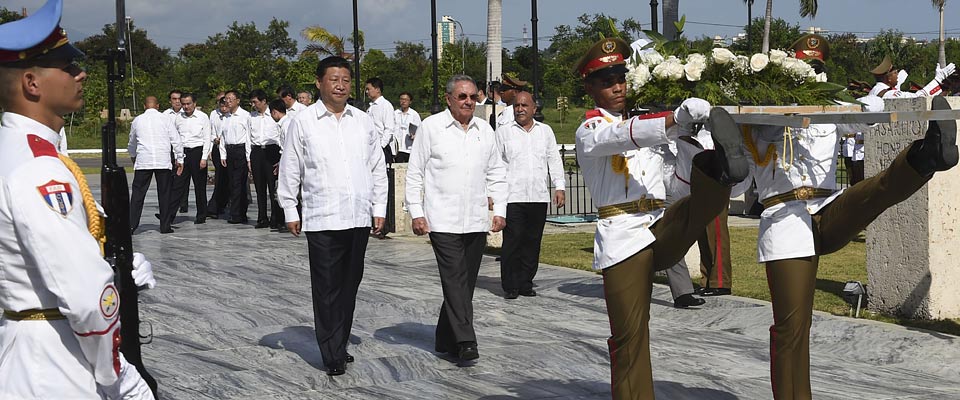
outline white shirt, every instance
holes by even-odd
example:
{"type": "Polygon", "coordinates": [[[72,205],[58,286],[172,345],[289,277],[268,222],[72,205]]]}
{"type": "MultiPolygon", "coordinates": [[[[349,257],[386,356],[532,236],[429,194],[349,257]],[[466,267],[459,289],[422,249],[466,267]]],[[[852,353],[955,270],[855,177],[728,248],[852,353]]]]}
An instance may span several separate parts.
{"type": "MultiPolygon", "coordinates": [[[[286,114],[287,116],[292,117],[298,112],[306,109],[308,107],[298,102],[294,102],[293,106],[287,109],[286,114]]],[[[269,116],[269,111],[267,113],[269,116]]]]}
{"type": "Polygon", "coordinates": [[[285,141],[286,133],[292,120],[292,116],[285,114],[280,120],[276,122],[278,126],[280,137],[279,143],[282,151],[285,141]]]}
{"type": "Polygon", "coordinates": [[[250,161],[251,144],[250,139],[249,112],[239,107],[236,112],[224,115],[224,118],[221,123],[221,140],[219,144],[221,159],[226,161],[227,157],[226,145],[232,145],[241,144],[245,146],[246,161],[250,161]]]}
{"type": "Polygon", "coordinates": [[[169,108],[163,111],[162,110],[162,114],[170,118],[172,121],[175,120],[178,115],[182,112],[182,107],[179,112],[172,109],[173,108],[169,108]]]}
{"type": "Polygon", "coordinates": [[[513,123],[499,127],[496,132],[498,150],[507,167],[508,203],[538,202],[542,203],[551,201],[551,195],[548,184],[551,178],[555,190],[565,190],[563,166],[553,130],[549,125],[534,121],[529,132],[515,121],[513,123]]]}
{"type": "Polygon", "coordinates": [[[490,228],[487,197],[493,198],[495,216],[505,217],[507,196],[506,169],[496,149],[495,133],[483,119],[472,117],[465,132],[448,109],[443,112],[424,119],[411,152],[406,179],[405,200],[412,218],[425,217],[432,232],[458,233],[487,232],[490,228]]]}
{"type": "Polygon", "coordinates": [[[226,118],[226,114],[221,114],[219,110],[220,109],[216,109],[210,113],[209,118],[210,122],[211,140],[218,139],[222,137],[223,120],[226,118]]]}
{"type": "MultiPolygon", "coordinates": [[[[587,112],[586,119],[579,127],[576,134],[576,151],[584,180],[597,207],[622,203],[646,198],[664,200],[666,195],[663,177],[663,153],[669,151],[666,145],[669,141],[663,118],[658,118],[657,114],[623,120],[621,115],[599,108],[587,112]],[[615,171],[612,162],[622,156],[627,166],[626,174],[615,171]]],[[[656,241],[649,227],[663,216],[663,209],[642,213],[620,215],[598,221],[594,247],[594,269],[608,268],[626,259],[656,241]]]]}
{"type": "Polygon", "coordinates": [[[182,112],[177,117],[174,124],[181,138],[183,147],[188,148],[203,147],[201,160],[206,160],[209,156],[212,146],[211,124],[208,115],[196,110],[189,116],[182,112]]]}
{"type": "Polygon", "coordinates": [[[172,149],[178,163],[182,163],[184,158],[182,142],[170,116],[162,114],[157,110],[150,108],[133,120],[129,137],[128,150],[130,157],[135,158],[134,170],[168,169],[172,168],[170,153],[172,149]]]}
{"type": "MultiPolygon", "coordinates": [[[[4,354],[4,363],[0,365],[0,398],[22,398],[22,394],[14,395],[7,390],[15,390],[9,380],[25,379],[23,370],[45,371],[64,374],[57,384],[41,389],[50,391],[60,387],[64,390],[57,398],[75,397],[83,392],[68,392],[85,383],[88,389],[95,389],[95,384],[108,385],[116,382],[113,333],[118,330],[119,302],[102,301],[102,296],[117,293],[110,265],[101,257],[99,246],[88,230],[86,213],[77,181],[57,156],[56,144],[59,133],[27,117],[8,111],[0,117],[0,250],[0,309],[14,311],[37,309],[58,309],[67,319],[59,321],[16,321],[0,319],[0,354],[4,354]]],[[[168,148],[165,155],[169,166],[170,158],[168,148]]],[[[82,396],[94,394],[92,390],[82,396]]]]}
{"type": "Polygon", "coordinates": [[[501,111],[501,113],[497,115],[496,122],[498,128],[509,123],[514,122],[515,118],[514,113],[514,109],[513,105],[509,105],[501,111]]]}
{"type": "Polygon", "coordinates": [[[421,124],[422,120],[418,112],[411,108],[407,108],[407,112],[403,112],[400,108],[395,110],[395,118],[397,127],[398,147],[398,152],[409,153],[412,148],[414,139],[411,135],[415,136],[417,130],[421,124]]]}
{"type": "Polygon", "coordinates": [[[367,112],[372,119],[380,136],[380,143],[381,147],[385,147],[390,146],[392,154],[397,154],[396,131],[396,124],[395,120],[394,109],[391,103],[383,96],[381,96],[370,102],[367,112]]]}
{"type": "Polygon", "coordinates": [[[298,222],[297,197],[302,188],[303,231],[340,230],[371,226],[371,217],[385,217],[388,188],[384,156],[375,127],[369,116],[353,106],[347,105],[339,120],[320,101],[293,116],[285,136],[284,150],[280,162],[277,194],[287,222],[298,222]]]}
{"type": "Polygon", "coordinates": [[[250,136],[250,140],[251,146],[258,146],[275,145],[279,144],[280,136],[280,129],[278,124],[271,117],[269,107],[265,112],[261,113],[254,109],[250,114],[249,120],[250,136]]]}

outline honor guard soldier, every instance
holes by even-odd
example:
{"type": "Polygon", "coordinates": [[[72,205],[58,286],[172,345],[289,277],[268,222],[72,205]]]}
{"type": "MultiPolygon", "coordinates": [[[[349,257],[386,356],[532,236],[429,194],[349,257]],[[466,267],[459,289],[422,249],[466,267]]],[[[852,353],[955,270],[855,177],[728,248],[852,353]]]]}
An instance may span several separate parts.
{"type": "MultiPolygon", "coordinates": [[[[758,235],[758,261],[765,264],[773,311],[774,323],[770,329],[771,384],[774,398],[780,400],[811,399],[809,371],[809,334],[812,321],[812,310],[819,257],[840,250],[886,209],[910,197],[939,171],[944,171],[958,164],[955,120],[931,121],[924,137],[907,146],[884,171],[844,190],[836,190],[836,172],[839,138],[845,132],[863,131],[864,127],[852,125],[817,124],[797,129],[772,126],[747,126],[743,131],[753,160],[751,169],[764,210],[761,216],[758,235]]],[[[933,110],[950,110],[945,98],[937,96],[933,100],[933,110]]]]}
{"type": "Polygon", "coordinates": [[[893,68],[893,62],[888,54],[878,66],[869,72],[874,75],[877,82],[868,94],[873,95],[886,99],[891,98],[911,98],[944,95],[941,85],[956,69],[953,63],[948,64],[942,68],[938,63],[935,69],[935,78],[920,90],[916,92],[900,91],[900,86],[905,82],[909,74],[905,70],[893,68]]]}
{"type": "Polygon", "coordinates": [[[633,53],[628,44],[618,38],[608,38],[595,43],[573,69],[583,80],[585,90],[597,104],[597,109],[588,111],[576,134],[576,148],[584,179],[598,208],[600,218],[595,236],[593,268],[603,272],[604,291],[611,331],[608,342],[611,361],[613,399],[653,399],[654,393],[650,356],[648,324],[654,271],[671,267],[683,257],[711,220],[727,207],[731,186],[743,180],[748,174],[748,166],[740,132],[730,116],[723,109],[713,108],[703,99],[688,98],[675,111],[625,118],[623,114],[626,93],[625,60],[633,53]],[[693,123],[709,120],[717,149],[700,152],[692,160],[690,196],[679,199],[668,207],[664,206],[663,152],[671,137],[676,137],[679,125],[690,131],[693,123]]]}
{"type": "MultiPolygon", "coordinates": [[[[64,123],[63,115],[79,111],[83,104],[83,85],[87,75],[73,60],[84,55],[69,43],[65,32],[59,25],[63,0],[51,0],[29,17],[0,25],[0,106],[4,111],[0,125],[0,249],[0,309],[0,399],[124,398],[153,400],[153,395],[136,370],[119,353],[119,298],[112,268],[101,256],[104,223],[82,173],[73,161],[58,152],[55,146],[64,123]]],[[[138,284],[154,285],[151,265],[139,254],[134,254],[134,277],[138,284]]]]}
{"type": "Polygon", "coordinates": [[[501,99],[507,106],[497,116],[495,129],[498,129],[502,126],[512,123],[515,119],[514,114],[514,105],[517,93],[526,90],[527,82],[505,75],[501,84],[498,89],[501,99]]]}

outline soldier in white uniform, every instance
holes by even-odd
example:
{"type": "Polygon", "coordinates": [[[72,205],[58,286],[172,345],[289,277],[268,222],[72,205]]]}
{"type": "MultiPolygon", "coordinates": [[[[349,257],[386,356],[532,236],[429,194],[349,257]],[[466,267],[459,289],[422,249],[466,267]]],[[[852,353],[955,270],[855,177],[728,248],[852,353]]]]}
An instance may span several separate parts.
{"type": "Polygon", "coordinates": [[[521,91],[526,90],[527,82],[504,75],[503,81],[497,89],[501,99],[507,106],[497,115],[495,130],[514,121],[514,104],[517,93],[521,91]]]}
{"type": "MultiPolygon", "coordinates": [[[[758,237],[758,262],[765,263],[775,322],[770,328],[771,348],[771,377],[774,399],[811,399],[809,372],[809,335],[819,256],[832,253],[842,248],[887,208],[906,199],[923,186],[938,171],[945,171],[957,164],[956,123],[951,121],[930,121],[926,135],[901,152],[887,169],[845,190],[836,190],[836,168],[839,138],[843,133],[864,131],[864,126],[820,124],[803,129],[794,129],[772,126],[745,126],[748,148],[752,156],[752,172],[763,206],[758,237]]],[[[950,109],[947,100],[938,96],[933,99],[933,109],[950,109]]]]}
{"type": "MultiPolygon", "coordinates": [[[[59,25],[63,0],[51,0],[29,17],[0,26],[0,107],[6,111],[0,121],[0,249],[0,307],[4,316],[0,319],[0,399],[95,399],[104,398],[153,399],[152,394],[135,369],[119,353],[119,299],[111,267],[102,257],[99,242],[90,232],[102,233],[103,222],[82,173],[73,161],[58,152],[55,146],[64,123],[62,116],[79,110],[83,104],[82,88],[87,75],[73,60],[83,54],[68,43],[65,31],[59,25]]],[[[134,255],[134,277],[138,284],[154,285],[151,265],[139,254],[134,255]]]]}
{"type": "Polygon", "coordinates": [[[588,112],[576,135],[577,154],[584,178],[599,212],[594,248],[594,268],[603,272],[604,290],[611,331],[608,343],[611,357],[612,391],[614,399],[653,399],[654,395],[649,346],[648,322],[654,271],[671,267],[679,261],[700,235],[707,224],[727,206],[731,186],[741,181],[749,172],[741,135],[731,117],[722,108],[711,109],[706,100],[688,99],[675,111],[624,119],[622,112],[626,96],[625,60],[632,52],[628,44],[616,37],[597,42],[578,63],[574,70],[583,78],[586,91],[599,107],[588,112]],[[703,152],[694,157],[691,175],[691,195],[678,200],[666,209],[664,204],[663,153],[670,136],[675,137],[678,124],[689,130],[693,123],[709,119],[717,149],[703,152]]]}
{"type": "Polygon", "coordinates": [[[955,65],[952,63],[942,67],[938,64],[935,69],[935,78],[931,81],[919,91],[915,92],[901,91],[900,87],[906,80],[908,75],[905,70],[893,68],[891,59],[888,54],[877,67],[870,71],[878,81],[870,91],[868,95],[878,96],[884,99],[893,98],[904,98],[927,97],[932,96],[945,95],[940,84],[955,71],[955,65]]]}

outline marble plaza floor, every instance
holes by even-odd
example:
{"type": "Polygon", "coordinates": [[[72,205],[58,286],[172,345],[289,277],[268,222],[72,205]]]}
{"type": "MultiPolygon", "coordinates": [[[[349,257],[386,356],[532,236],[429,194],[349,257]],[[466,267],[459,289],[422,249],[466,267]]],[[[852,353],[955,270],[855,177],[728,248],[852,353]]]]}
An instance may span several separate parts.
{"type": "MultiPolygon", "coordinates": [[[[176,233],[164,235],[158,233],[155,191],[148,194],[140,229],[134,237],[135,248],[151,259],[160,286],[142,295],[141,318],[153,325],[153,342],[143,347],[145,363],[158,381],[164,399],[609,399],[609,359],[605,342],[609,331],[599,274],[543,265],[537,278],[539,296],[508,301],[501,298],[498,263],[485,255],[474,300],[480,359],[475,366],[463,367],[433,352],[433,335],[441,294],[433,253],[425,238],[407,237],[370,241],[349,350],[357,358],[344,376],[327,377],[315,340],[305,239],[217,220],[194,226],[191,212],[178,218],[176,233]]],[[[657,285],[651,310],[651,344],[656,392],[659,399],[769,399],[768,327],[772,319],[769,303],[734,297],[712,298],[700,309],[674,310],[667,287],[657,285]]],[[[960,399],[960,341],[957,337],[867,321],[815,314],[811,342],[814,397],[818,399],[960,399]]],[[[248,215],[255,221],[254,206],[248,215]]]]}

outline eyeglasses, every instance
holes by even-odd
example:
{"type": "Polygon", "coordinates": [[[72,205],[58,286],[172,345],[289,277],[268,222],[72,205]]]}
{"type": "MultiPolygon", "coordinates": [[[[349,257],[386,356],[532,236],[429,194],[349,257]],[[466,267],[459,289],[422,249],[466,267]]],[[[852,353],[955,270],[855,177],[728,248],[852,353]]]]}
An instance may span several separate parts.
{"type": "Polygon", "coordinates": [[[460,101],[464,101],[468,99],[468,98],[475,102],[479,102],[480,98],[478,94],[469,95],[469,96],[465,93],[461,93],[458,95],[453,97],[456,99],[460,101]]]}

